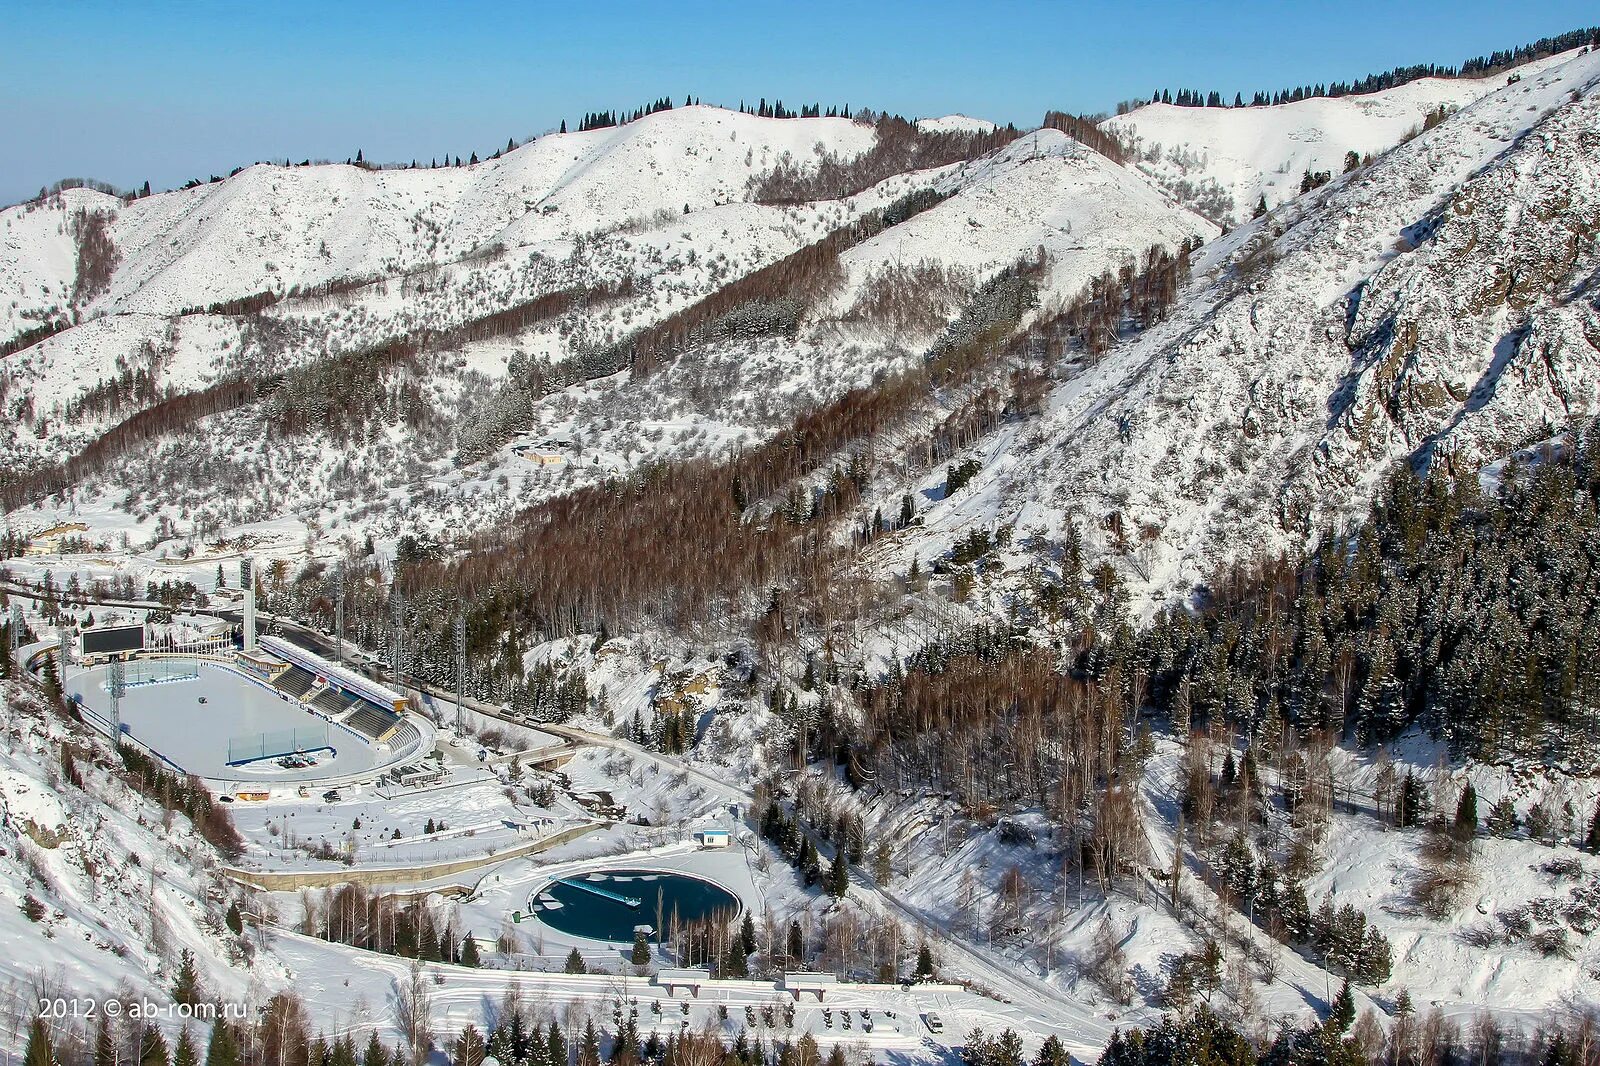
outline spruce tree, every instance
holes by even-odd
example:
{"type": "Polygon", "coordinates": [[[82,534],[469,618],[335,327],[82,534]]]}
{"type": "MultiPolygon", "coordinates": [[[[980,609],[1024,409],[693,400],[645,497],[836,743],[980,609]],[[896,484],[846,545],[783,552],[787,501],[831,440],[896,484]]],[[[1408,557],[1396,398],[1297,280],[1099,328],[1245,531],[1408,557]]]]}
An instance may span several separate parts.
{"type": "Polygon", "coordinates": [[[181,1030],[174,1049],[172,1062],[173,1066],[197,1066],[198,1060],[197,1053],[192,1036],[186,1025],[181,1030]]]}
{"type": "Polygon", "coordinates": [[[746,911],[740,930],[740,942],[745,955],[753,954],[757,949],[757,940],[755,927],[750,913],[746,911]]]}
{"type": "Polygon", "coordinates": [[[178,969],[173,981],[172,996],[175,1003],[192,1006],[201,1002],[203,997],[198,974],[192,952],[186,948],[181,951],[178,969]]]}
{"type": "Polygon", "coordinates": [[[920,944],[914,976],[917,981],[925,981],[934,979],[936,972],[930,947],[925,940],[920,944]]]}
{"type": "Polygon", "coordinates": [[[230,1026],[225,1020],[218,1019],[213,1025],[206,1055],[205,1066],[239,1066],[240,1056],[238,1044],[230,1026]]]}
{"type": "Polygon", "coordinates": [[[152,1024],[147,1024],[141,1037],[139,1053],[139,1066],[170,1066],[170,1058],[167,1044],[159,1028],[152,1024]]]}
{"type": "Polygon", "coordinates": [[[1476,791],[1469,781],[1463,788],[1454,817],[1454,833],[1460,839],[1468,839],[1475,835],[1478,824],[1476,791]]]}
{"type": "Polygon", "coordinates": [[[644,966],[649,964],[651,957],[651,952],[647,937],[643,929],[636,929],[630,960],[635,966],[644,966]]]}
{"type": "Polygon", "coordinates": [[[827,891],[836,898],[843,898],[848,895],[850,882],[848,868],[848,858],[841,847],[829,869],[827,891]]]}
{"type": "Polygon", "coordinates": [[[1355,1007],[1349,980],[1346,979],[1330,1007],[1327,1023],[1332,1030],[1341,1035],[1349,1030],[1355,1019],[1355,1007]]]}
{"type": "Polygon", "coordinates": [[[361,1066],[386,1066],[390,1058],[375,1030],[371,1035],[361,1061],[361,1066]]]}
{"type": "Polygon", "coordinates": [[[476,940],[469,931],[462,944],[460,955],[460,961],[461,965],[474,968],[481,967],[480,952],[476,940]]]}
{"type": "Polygon", "coordinates": [[[565,963],[565,973],[570,974],[583,974],[587,972],[586,963],[576,947],[570,951],[565,963]]]}
{"type": "Polygon", "coordinates": [[[55,1066],[48,1027],[42,1018],[36,1017],[30,1025],[28,1039],[24,1053],[23,1066],[55,1066]]]}
{"type": "Polygon", "coordinates": [[[454,1043],[452,1058],[452,1066],[482,1066],[486,1052],[484,1040],[475,1026],[469,1023],[464,1028],[454,1043]]]}
{"type": "Polygon", "coordinates": [[[228,929],[235,935],[241,935],[243,931],[243,925],[242,916],[237,901],[232,901],[225,916],[225,923],[228,929]]]}
{"type": "Polygon", "coordinates": [[[117,1066],[117,1053],[108,1022],[103,1013],[97,1027],[93,1061],[93,1066],[117,1066]]]}

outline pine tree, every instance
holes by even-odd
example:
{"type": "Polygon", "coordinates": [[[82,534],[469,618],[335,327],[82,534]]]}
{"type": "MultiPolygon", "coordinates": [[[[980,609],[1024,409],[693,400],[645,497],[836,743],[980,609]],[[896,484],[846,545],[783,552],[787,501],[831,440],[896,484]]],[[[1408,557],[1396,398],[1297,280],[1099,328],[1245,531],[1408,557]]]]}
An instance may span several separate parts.
{"type": "Polygon", "coordinates": [[[651,959],[651,951],[646,934],[643,929],[636,929],[630,960],[636,966],[647,966],[651,959]]]}
{"type": "Polygon", "coordinates": [[[468,967],[477,968],[481,966],[480,952],[476,940],[469,930],[463,942],[460,953],[460,964],[468,967]]]}
{"type": "Polygon", "coordinates": [[[578,1066],[601,1066],[600,1042],[593,1018],[591,1016],[587,1022],[578,1048],[578,1066]]]}
{"type": "Polygon", "coordinates": [[[586,963],[576,947],[570,951],[565,963],[565,973],[570,974],[583,974],[587,972],[586,963]]]}
{"type": "Polygon", "coordinates": [[[1268,213],[1268,207],[1263,193],[1260,197],[1252,215],[1252,219],[1259,219],[1268,213]]]}
{"type": "Polygon", "coordinates": [[[1071,1057],[1058,1037],[1052,1034],[1044,1042],[1034,1062],[1034,1066],[1071,1066],[1071,1057]]]}
{"type": "Polygon", "coordinates": [[[1420,821],[1424,805],[1423,787],[1412,772],[1408,771],[1403,779],[1397,800],[1395,815],[1396,824],[1402,828],[1416,826],[1420,821]]]}
{"type": "Polygon", "coordinates": [[[326,1066],[359,1066],[353,1037],[347,1033],[339,1036],[335,1041],[330,1051],[326,1066]]]}
{"type": "Polygon", "coordinates": [[[1585,838],[1585,848],[1592,853],[1600,853],[1600,802],[1597,802],[1585,838]]]}
{"type": "Polygon", "coordinates": [[[439,938],[434,924],[430,916],[424,913],[421,922],[421,935],[419,940],[417,957],[425,961],[437,962],[442,960],[442,952],[439,938]]]}
{"type": "Polygon", "coordinates": [[[24,1053],[23,1066],[54,1066],[54,1060],[48,1027],[42,1018],[36,1017],[30,1025],[28,1039],[24,1053]]]}
{"type": "Polygon", "coordinates": [[[545,1060],[545,1066],[568,1066],[569,1056],[565,1039],[557,1023],[552,1020],[546,1037],[545,1060]]]}
{"type": "Polygon", "coordinates": [[[798,921],[791,921],[787,936],[786,954],[791,963],[802,963],[804,958],[804,944],[803,931],[798,921]]]}
{"type": "Polygon", "coordinates": [[[369,1041],[361,1060],[361,1066],[387,1066],[389,1059],[388,1053],[375,1031],[369,1036],[369,1041]]]}
{"type": "Polygon", "coordinates": [[[54,655],[46,655],[41,673],[41,683],[46,700],[53,707],[59,708],[62,704],[62,687],[54,655]]]}
{"type": "Polygon", "coordinates": [[[243,929],[243,919],[237,901],[232,901],[225,915],[225,926],[235,935],[242,935],[243,929]]]}
{"type": "Polygon", "coordinates": [[[917,981],[927,981],[935,978],[936,972],[930,947],[925,940],[920,944],[914,976],[917,981]]]}

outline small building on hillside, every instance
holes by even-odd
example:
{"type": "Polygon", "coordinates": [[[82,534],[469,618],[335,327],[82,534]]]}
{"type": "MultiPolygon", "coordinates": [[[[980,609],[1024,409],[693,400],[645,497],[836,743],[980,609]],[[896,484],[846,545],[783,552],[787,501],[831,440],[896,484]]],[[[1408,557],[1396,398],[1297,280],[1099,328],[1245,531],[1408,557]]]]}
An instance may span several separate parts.
{"type": "Polygon", "coordinates": [[[695,842],[702,848],[725,848],[732,845],[732,835],[730,830],[722,828],[710,828],[696,831],[694,835],[695,842]]]}

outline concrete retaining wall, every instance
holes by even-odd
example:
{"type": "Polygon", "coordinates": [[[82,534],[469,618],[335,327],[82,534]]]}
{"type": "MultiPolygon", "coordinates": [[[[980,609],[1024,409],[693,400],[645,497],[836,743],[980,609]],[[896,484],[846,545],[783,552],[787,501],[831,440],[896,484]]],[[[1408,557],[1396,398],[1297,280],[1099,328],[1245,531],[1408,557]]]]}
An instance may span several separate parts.
{"type": "Polygon", "coordinates": [[[294,871],[264,871],[225,867],[225,875],[238,882],[269,891],[292,891],[304,888],[331,887],[346,884],[369,886],[413,884],[457,875],[509,860],[539,853],[571,841],[608,824],[604,822],[591,822],[559,831],[543,838],[486,855],[407,867],[352,867],[336,870],[294,871]]]}

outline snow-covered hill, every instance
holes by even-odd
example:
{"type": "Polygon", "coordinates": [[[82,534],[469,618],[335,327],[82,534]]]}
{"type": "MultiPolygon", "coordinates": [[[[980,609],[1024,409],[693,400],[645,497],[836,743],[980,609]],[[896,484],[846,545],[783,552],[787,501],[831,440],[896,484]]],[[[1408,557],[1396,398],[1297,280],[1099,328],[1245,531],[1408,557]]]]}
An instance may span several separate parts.
{"type": "MultiPolygon", "coordinates": [[[[1280,105],[1241,108],[1177,106],[1155,102],[1106,120],[1101,126],[1127,143],[1137,166],[1186,203],[1219,222],[1233,225],[1248,219],[1262,196],[1274,208],[1299,195],[1305,173],[1341,174],[1351,151],[1362,157],[1379,154],[1422,129],[1426,116],[1438,109],[1457,110],[1506,85],[1508,74],[1481,79],[1422,79],[1372,94],[1314,98],[1280,105]]],[[[1572,57],[1570,53],[1519,67],[1510,77],[1526,77],[1572,57]]]]}

